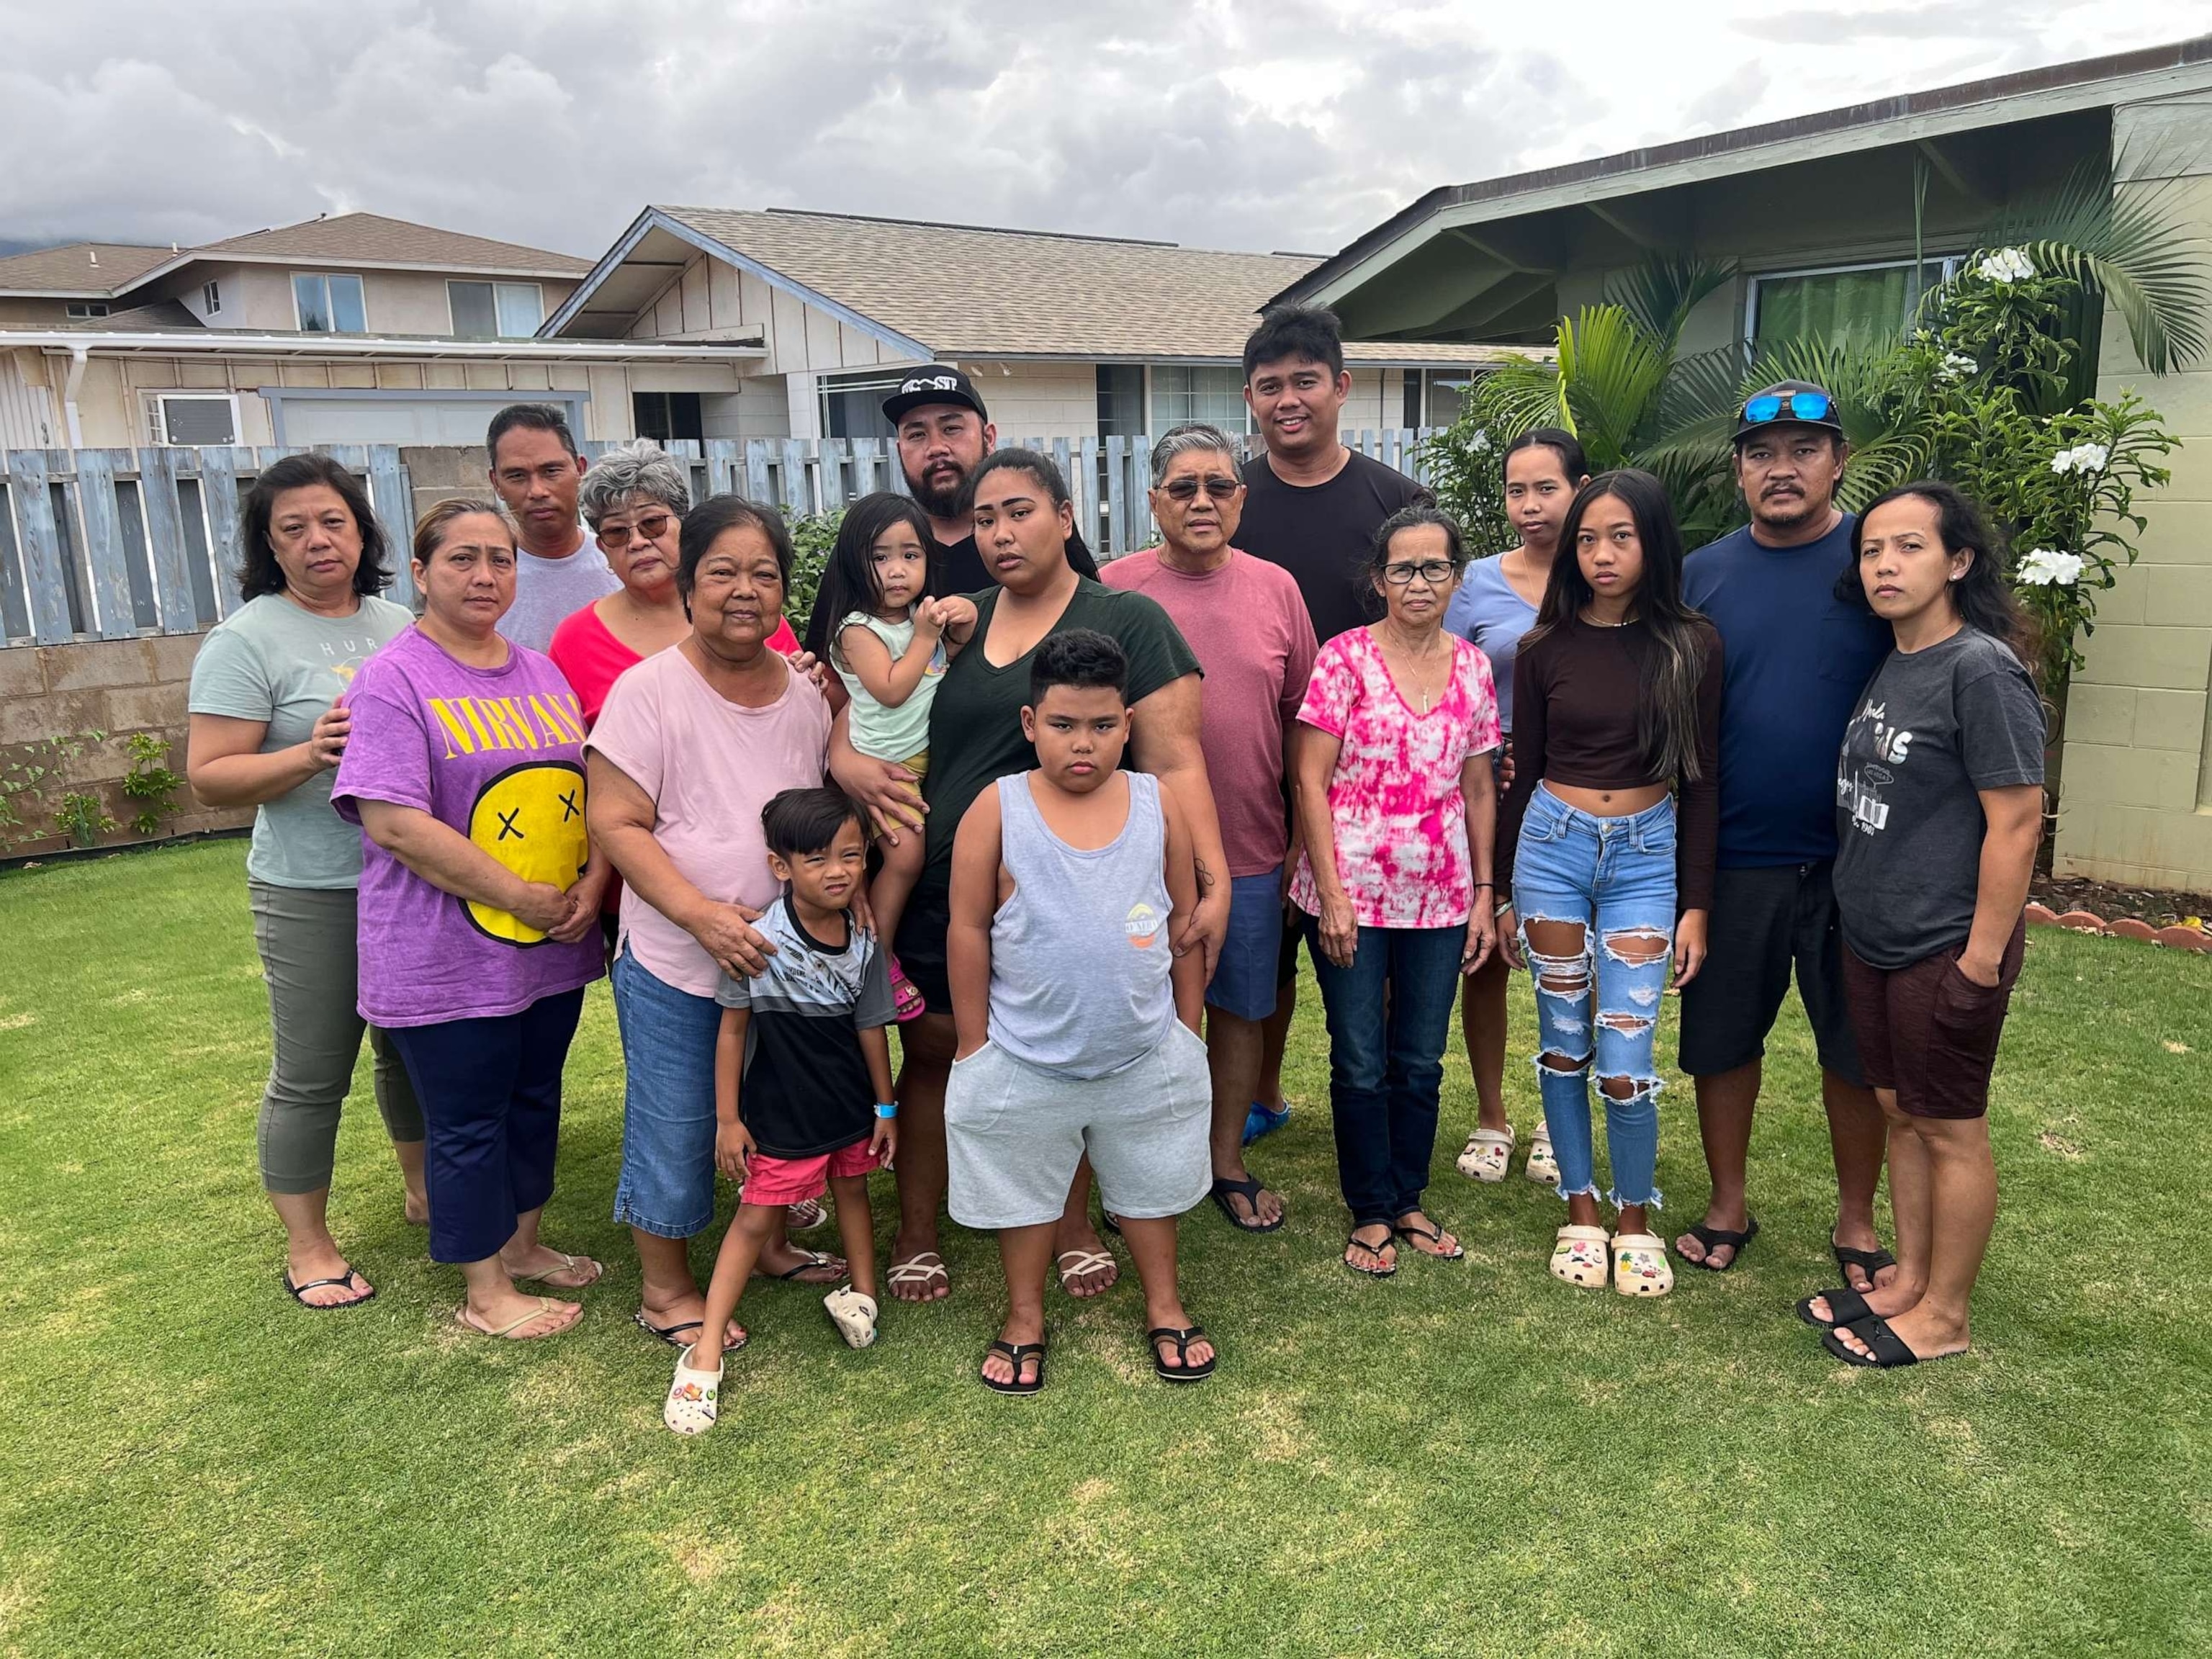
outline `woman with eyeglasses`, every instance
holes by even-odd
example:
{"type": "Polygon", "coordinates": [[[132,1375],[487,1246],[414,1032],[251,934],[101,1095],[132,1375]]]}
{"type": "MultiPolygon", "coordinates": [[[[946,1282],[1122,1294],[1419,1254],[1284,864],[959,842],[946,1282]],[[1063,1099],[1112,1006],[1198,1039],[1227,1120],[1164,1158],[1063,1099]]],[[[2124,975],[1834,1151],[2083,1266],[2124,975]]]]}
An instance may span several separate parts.
{"type": "Polygon", "coordinates": [[[1717,748],[1723,677],[1721,639],[1711,623],[1681,600],[1681,542],[1663,485],[1648,472],[1623,469],[1589,480],[1570,505],[1535,628],[1522,641],[1515,667],[1515,772],[1501,825],[1502,865],[1511,880],[1522,952],[1534,978],[1540,1027],[1539,1081],[1569,1214],[1556,1236],[1548,1268],[1564,1282],[1644,1297],[1667,1294],[1674,1282],[1663,1242],[1650,1231],[1648,1211],[1657,1206],[1656,1028],[1670,963],[1678,988],[1694,978],[1704,961],[1718,821],[1717,748]],[[1605,1101],[1616,1233],[1601,1226],[1588,1082],[1594,1068],[1605,1101]]]}
{"type": "MultiPolygon", "coordinates": [[[[595,721],[615,681],[633,665],[681,641],[693,632],[676,581],[681,520],[690,506],[685,468],[648,440],[641,440],[610,449],[585,475],[579,495],[580,510],[622,586],[570,615],[556,627],[547,651],[580,697],[587,726],[595,721]]],[[[799,653],[799,643],[787,619],[767,641],[768,647],[788,658],[799,653]]]]}
{"type": "Polygon", "coordinates": [[[1486,962],[1495,944],[1492,863],[1496,798],[1491,755],[1501,741],[1494,684],[1483,652],[1442,627],[1466,558],[1459,526],[1437,508],[1413,505],[1379,527],[1370,564],[1370,581],[1387,608],[1382,619],[1339,635],[1322,647],[1301,708],[1294,769],[1297,822],[1304,843],[1290,894],[1304,915],[1330,1040],[1331,1100],[1342,1194],[1353,1223],[1342,1258],[1352,1271],[1382,1279],[1396,1272],[1398,1240],[1432,1260],[1459,1260],[1464,1249],[1422,1206],[1437,1124],[1442,1062],[1458,979],[1486,962]]]}

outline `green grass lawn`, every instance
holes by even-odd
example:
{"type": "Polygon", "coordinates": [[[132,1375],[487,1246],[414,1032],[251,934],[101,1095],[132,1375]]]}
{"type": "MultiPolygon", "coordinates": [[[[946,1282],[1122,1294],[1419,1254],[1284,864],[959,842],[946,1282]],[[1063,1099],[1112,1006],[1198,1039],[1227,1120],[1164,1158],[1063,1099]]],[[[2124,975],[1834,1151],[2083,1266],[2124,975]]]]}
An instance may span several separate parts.
{"type": "MultiPolygon", "coordinates": [[[[1133,1279],[1080,1308],[1054,1292],[1051,1384],[1034,1401],[1000,1400],[971,1380],[999,1313],[989,1239],[949,1232],[953,1299],[919,1312],[891,1305],[875,1349],[848,1352],[806,1290],[757,1290],[714,1434],[685,1443],[659,1426],[671,1354],[632,1328],[636,1271],[609,1212],[619,1154],[621,1066],[611,1005],[597,987],[570,1062],[568,1119],[548,1238],[611,1264],[579,1332],[545,1344],[499,1345],[457,1332],[458,1274],[427,1262],[361,1082],[341,1145],[334,1227],[381,1295],[352,1314],[305,1315],[279,1291],[280,1239],[255,1179],[252,1133],[268,1042],[238,842],[0,875],[0,1651],[30,1654],[453,1653],[1625,1655],[2203,1653],[2212,1649],[2203,1205],[2212,1162],[2212,963],[2111,940],[2034,934],[1994,1096],[2002,1202],[1969,1358],[1889,1375],[1844,1370],[1791,1316],[1794,1299],[1833,1278],[1824,1249],[1831,1172],[1807,1034],[1794,1012],[1776,1040],[1753,1163],[1763,1237],[1729,1276],[1683,1271],[1677,1293],[1655,1304],[1568,1289],[1544,1272],[1557,1202],[1522,1179],[1478,1188],[1450,1168],[1474,1109],[1462,1062],[1449,1073],[1431,1208],[1468,1239],[1469,1259],[1368,1283],[1342,1268],[1317,1006],[1297,1033],[1293,1123],[1255,1158],[1292,1204],[1282,1234],[1234,1237],[1209,1206],[1185,1228],[1187,1295],[1224,1351],[1211,1384],[1171,1392],[1150,1376],[1133,1279]]],[[[1697,1217],[1705,1187],[1686,1087],[1663,1102],[1667,1232],[1697,1217]]],[[[1525,1135],[1534,1080],[1517,1058],[1508,1081],[1525,1135]]]]}

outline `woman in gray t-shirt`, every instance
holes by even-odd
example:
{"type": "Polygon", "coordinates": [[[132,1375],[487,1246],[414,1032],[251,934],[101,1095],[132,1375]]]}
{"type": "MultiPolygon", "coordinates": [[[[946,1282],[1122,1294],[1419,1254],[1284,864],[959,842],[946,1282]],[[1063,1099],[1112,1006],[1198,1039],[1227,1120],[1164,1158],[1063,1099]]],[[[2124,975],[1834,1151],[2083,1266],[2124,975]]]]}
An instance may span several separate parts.
{"type": "MultiPolygon", "coordinates": [[[[1510,740],[1514,666],[1522,638],[1534,625],[1570,503],[1589,474],[1583,451],[1572,434],[1556,428],[1538,428],[1522,434],[1505,447],[1501,457],[1506,509],[1520,539],[1517,547],[1473,562],[1447,608],[1443,627],[1482,649],[1491,665],[1502,728],[1510,740]]],[[[1503,1097],[1510,921],[1500,921],[1500,947],[1463,984],[1461,1004],[1463,1034],[1478,1098],[1478,1121],[1455,1164],[1462,1174],[1486,1183],[1504,1180],[1516,1141],[1503,1097]]],[[[1556,1184],[1558,1170],[1547,1128],[1540,1116],[1524,1170],[1529,1181],[1556,1184]]]]}
{"type": "Polygon", "coordinates": [[[1862,1060],[1888,1122],[1887,1148],[1900,1270],[1890,1285],[1865,1291],[1826,1290],[1798,1304],[1832,1354],[1851,1364],[1893,1367],[1964,1352],[1969,1344],[1968,1304],[1996,1213],[1996,1182],[1985,1117],[1990,1079],[2024,944],[2022,914],[2041,825],[2045,719],[2025,659],[2033,659],[2027,624],[2005,585],[1998,550],[1973,505],[1948,483],[1919,482],[1890,492],[1868,507],[1858,525],[1859,557],[1838,592],[1860,595],[1894,630],[1895,647],[1863,691],[1843,742],[1837,779],[1839,844],[1832,879],[1844,940],[1845,993],[1862,1060]]]}
{"type": "MultiPolygon", "coordinates": [[[[386,541],[359,480],[326,456],[287,456],[264,472],[244,503],[240,591],[244,604],[204,637],[190,681],[187,776],[196,797],[210,806],[257,809],[247,867],[250,902],[271,1006],[275,1054],[259,1115],[258,1137],[263,1182],[289,1237],[285,1289],[305,1307],[355,1306],[375,1293],[335,1244],[325,1224],[337,1128],[365,1025],[356,1008],[356,893],[362,863],[361,833],[331,808],[331,778],[346,744],[349,717],[338,701],[367,658],[410,626],[409,611],[379,596],[390,581],[386,541]]],[[[422,1118],[397,1054],[374,1032],[375,1096],[402,1170],[409,1220],[427,1220],[422,1118]]]]}

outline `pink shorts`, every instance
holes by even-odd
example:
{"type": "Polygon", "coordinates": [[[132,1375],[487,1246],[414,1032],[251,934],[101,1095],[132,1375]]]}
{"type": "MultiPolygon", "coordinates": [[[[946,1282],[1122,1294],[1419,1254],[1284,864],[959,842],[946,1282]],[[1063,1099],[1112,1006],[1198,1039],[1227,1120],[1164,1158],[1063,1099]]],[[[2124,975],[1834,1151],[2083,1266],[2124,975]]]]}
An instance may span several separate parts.
{"type": "Polygon", "coordinates": [[[746,1204],[766,1206],[784,1206],[823,1196],[829,1179],[868,1175],[879,1164],[865,1139],[827,1154],[802,1158],[785,1158],[757,1153],[750,1161],[740,1199],[746,1204]]]}

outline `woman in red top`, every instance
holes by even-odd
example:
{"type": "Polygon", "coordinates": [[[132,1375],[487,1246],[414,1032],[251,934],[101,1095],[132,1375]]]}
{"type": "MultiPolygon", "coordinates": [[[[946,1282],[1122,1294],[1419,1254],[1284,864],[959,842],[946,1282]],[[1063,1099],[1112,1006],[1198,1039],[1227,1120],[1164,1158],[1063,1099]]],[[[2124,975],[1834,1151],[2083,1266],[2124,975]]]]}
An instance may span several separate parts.
{"type": "MultiPolygon", "coordinates": [[[[626,669],[689,636],[692,629],[675,582],[680,522],[690,504],[685,467],[647,440],[612,447],[589,468],[580,489],[580,509],[622,587],[565,618],[554,633],[548,652],[580,698],[587,726],[594,722],[611,686],[626,669]]],[[[798,653],[799,641],[787,620],[766,643],[786,657],[798,653]]],[[[610,915],[619,895],[618,888],[610,899],[610,915]]]]}

